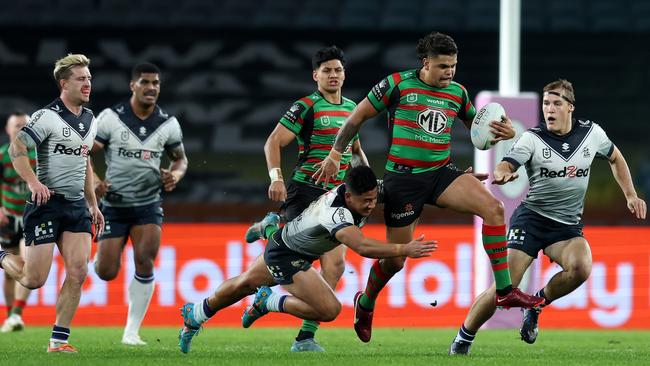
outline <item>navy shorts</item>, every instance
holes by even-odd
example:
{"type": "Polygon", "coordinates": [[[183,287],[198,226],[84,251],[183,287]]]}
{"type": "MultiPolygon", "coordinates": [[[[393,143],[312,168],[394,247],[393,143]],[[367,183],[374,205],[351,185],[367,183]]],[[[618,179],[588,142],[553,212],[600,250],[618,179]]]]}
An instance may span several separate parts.
{"type": "Polygon", "coordinates": [[[317,258],[299,253],[287,247],[281,237],[281,230],[277,230],[270,238],[265,248],[264,257],[265,263],[273,278],[276,283],[281,285],[292,284],[294,275],[301,271],[308,271],[312,264],[317,258]]]}
{"type": "Polygon", "coordinates": [[[425,204],[435,205],[438,198],[451,183],[460,176],[465,173],[457,169],[453,164],[450,163],[440,168],[429,172],[415,174],[405,173],[386,172],[383,179],[384,189],[384,218],[387,227],[402,227],[407,226],[414,222],[420,215],[425,204]]]}
{"type": "Polygon", "coordinates": [[[299,215],[314,201],[323,194],[327,192],[326,190],[303,183],[290,180],[287,186],[287,199],[280,208],[280,210],[283,214],[284,221],[289,222],[299,215]]]}
{"type": "Polygon", "coordinates": [[[61,233],[65,231],[72,232],[86,232],[92,234],[91,216],[85,199],[73,201],[67,200],[61,195],[51,195],[50,201],[40,206],[28,201],[26,204],[23,218],[24,222],[24,232],[25,242],[27,246],[33,244],[37,245],[41,244],[58,242],[61,233]]]}
{"type": "Polygon", "coordinates": [[[10,248],[14,248],[19,245],[20,241],[23,237],[23,230],[22,219],[18,219],[14,216],[7,215],[8,223],[0,228],[0,247],[3,249],[10,248]]]}
{"type": "Polygon", "coordinates": [[[507,248],[521,250],[533,258],[537,258],[538,252],[555,243],[577,237],[583,237],[583,223],[572,225],[562,223],[543,216],[527,208],[523,205],[519,205],[513,213],[510,220],[510,226],[507,237],[507,248]]]}
{"type": "Polygon", "coordinates": [[[98,239],[99,241],[110,238],[123,237],[127,237],[132,226],[151,224],[162,226],[163,218],[163,211],[160,201],[145,205],[130,207],[111,207],[103,205],[101,209],[105,222],[105,226],[103,234],[98,239]]]}

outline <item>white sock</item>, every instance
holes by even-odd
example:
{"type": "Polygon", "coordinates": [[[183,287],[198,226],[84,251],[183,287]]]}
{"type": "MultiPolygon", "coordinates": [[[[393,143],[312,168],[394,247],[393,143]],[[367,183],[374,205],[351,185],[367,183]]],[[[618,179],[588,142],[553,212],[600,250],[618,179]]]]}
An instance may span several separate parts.
{"type": "Polygon", "coordinates": [[[128,305],[129,303],[127,322],[124,330],[124,334],[138,334],[142,322],[145,315],[154,291],[154,286],[153,275],[152,275],[149,282],[144,283],[134,278],[131,282],[128,289],[128,305]]]}
{"type": "Polygon", "coordinates": [[[269,311],[274,312],[284,312],[284,303],[287,296],[288,295],[281,295],[277,293],[273,292],[269,296],[266,302],[266,306],[269,311]]]}
{"type": "Polygon", "coordinates": [[[194,319],[198,324],[202,324],[209,319],[205,313],[205,312],[203,308],[203,301],[201,301],[194,304],[193,311],[194,319]]]}

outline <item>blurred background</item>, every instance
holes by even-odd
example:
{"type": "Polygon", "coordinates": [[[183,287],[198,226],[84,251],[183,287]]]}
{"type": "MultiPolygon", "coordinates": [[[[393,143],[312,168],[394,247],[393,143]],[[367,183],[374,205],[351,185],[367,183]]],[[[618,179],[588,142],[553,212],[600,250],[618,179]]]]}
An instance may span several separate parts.
{"type": "MultiPolygon", "coordinates": [[[[499,0],[330,0],[231,0],[219,1],[197,0],[24,0],[4,3],[0,18],[0,113],[3,118],[15,108],[31,113],[59,95],[52,78],[53,61],[68,53],[83,53],[90,57],[93,86],[90,106],[96,113],[128,97],[129,69],[139,61],[155,62],[164,72],[159,106],[178,117],[184,132],[184,142],[190,164],[186,178],[173,193],[163,197],[168,221],[192,221],[247,222],[276,207],[266,199],[268,177],[262,145],[291,102],[316,90],[311,77],[311,56],[317,48],[334,44],[344,49],[349,60],[343,94],[359,103],[374,84],[390,73],[420,66],[414,50],[417,40],[430,31],[441,31],[454,37],[460,49],[456,80],[466,86],[472,98],[480,91],[498,89],[499,0]]],[[[650,151],[646,137],[650,132],[647,116],[647,86],[650,82],[650,2],[643,0],[522,0],[521,90],[539,92],[546,83],[561,77],[572,81],[576,90],[576,117],[593,120],[602,125],[627,159],[641,197],[650,194],[650,151]]],[[[606,162],[594,163],[584,219],[587,224],[639,224],[626,210],[624,198],[613,178],[606,162]]],[[[363,126],[360,139],[375,171],[382,174],[387,148],[386,115],[381,115],[363,126]]],[[[453,159],[459,167],[470,166],[474,151],[465,127],[458,123],[454,124],[453,159]]],[[[425,223],[472,223],[472,217],[429,208],[421,220],[425,223]]],[[[288,177],[298,154],[295,145],[283,150],[283,172],[288,177]]],[[[374,214],[373,222],[382,223],[381,214],[374,214]]]]}

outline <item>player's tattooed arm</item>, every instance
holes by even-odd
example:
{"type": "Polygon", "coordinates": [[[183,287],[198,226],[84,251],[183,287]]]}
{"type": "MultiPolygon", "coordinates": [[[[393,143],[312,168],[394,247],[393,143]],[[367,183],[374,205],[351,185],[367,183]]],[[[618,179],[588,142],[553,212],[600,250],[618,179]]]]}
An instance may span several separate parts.
{"type": "Polygon", "coordinates": [[[348,117],[338,133],[333,148],[339,152],[343,152],[345,148],[356,134],[358,133],[363,123],[367,120],[377,115],[377,111],[368,100],[366,97],[362,102],[359,103],[348,117]]]}
{"type": "Polygon", "coordinates": [[[35,147],[35,143],[33,139],[27,133],[23,131],[19,131],[15,139],[11,142],[9,150],[10,157],[12,161],[16,158],[20,156],[28,156],[28,150],[35,147]]]}
{"type": "Polygon", "coordinates": [[[187,170],[188,161],[185,153],[183,144],[182,143],[172,148],[167,150],[168,155],[171,161],[170,169],[161,169],[161,180],[165,191],[172,191],[176,185],[184,176],[187,170]]]}
{"type": "Polygon", "coordinates": [[[11,143],[9,147],[9,154],[15,170],[18,174],[27,184],[31,192],[31,201],[38,205],[46,203],[49,199],[52,192],[43,184],[39,181],[29,161],[28,150],[32,148],[36,145],[33,139],[25,131],[20,131],[11,143]]]}

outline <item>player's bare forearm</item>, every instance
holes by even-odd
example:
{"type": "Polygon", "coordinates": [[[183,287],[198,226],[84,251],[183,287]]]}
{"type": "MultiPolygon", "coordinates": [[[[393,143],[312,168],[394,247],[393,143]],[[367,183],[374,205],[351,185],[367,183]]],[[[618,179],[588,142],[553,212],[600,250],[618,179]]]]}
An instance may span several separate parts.
{"type": "Polygon", "coordinates": [[[342,153],[352,139],[359,131],[363,123],[367,120],[377,115],[377,111],[368,100],[366,97],[365,99],[361,101],[347,118],[337,134],[333,147],[334,150],[342,153]]]}
{"type": "Polygon", "coordinates": [[[610,166],[614,177],[619,186],[627,199],[637,197],[630,171],[625,159],[620,151],[615,147],[611,157],[609,160],[610,166]]]}
{"type": "Polygon", "coordinates": [[[352,167],[361,166],[361,165],[368,166],[369,166],[369,163],[365,154],[365,153],[361,147],[360,141],[358,140],[356,141],[355,141],[352,147],[352,167]]]}
{"type": "Polygon", "coordinates": [[[281,124],[277,124],[275,128],[266,140],[264,147],[264,151],[268,170],[281,167],[281,149],[295,139],[295,134],[281,124]]]}
{"type": "Polygon", "coordinates": [[[97,202],[95,194],[94,184],[95,176],[90,159],[91,158],[87,158],[86,174],[85,178],[84,187],[84,196],[88,203],[88,205],[92,207],[97,206],[97,202]]]}
{"type": "Polygon", "coordinates": [[[28,184],[37,182],[38,180],[30,164],[28,153],[28,149],[34,146],[33,140],[24,131],[20,131],[14,140],[10,143],[9,150],[10,159],[18,175],[28,184]]]}
{"type": "Polygon", "coordinates": [[[181,144],[176,147],[172,149],[168,152],[171,162],[170,167],[170,171],[176,178],[176,182],[180,181],[186,173],[188,165],[188,160],[185,153],[183,144],[181,144]]]}
{"type": "Polygon", "coordinates": [[[336,232],[336,238],[341,242],[360,255],[367,258],[383,258],[400,257],[405,255],[400,244],[390,244],[370,238],[364,236],[360,229],[356,226],[349,226],[336,232]]]}

